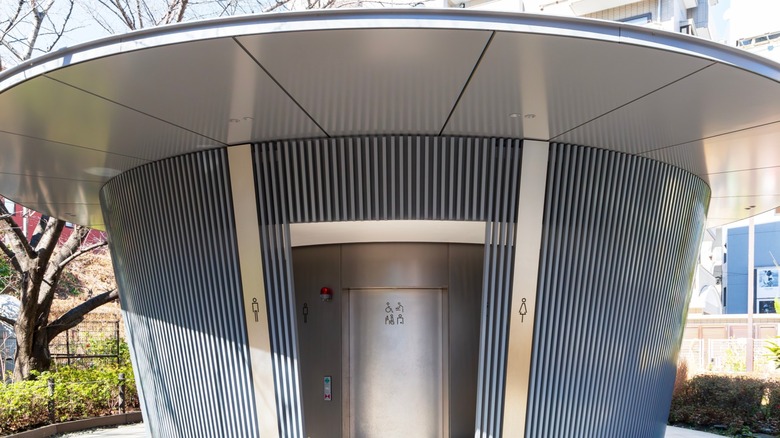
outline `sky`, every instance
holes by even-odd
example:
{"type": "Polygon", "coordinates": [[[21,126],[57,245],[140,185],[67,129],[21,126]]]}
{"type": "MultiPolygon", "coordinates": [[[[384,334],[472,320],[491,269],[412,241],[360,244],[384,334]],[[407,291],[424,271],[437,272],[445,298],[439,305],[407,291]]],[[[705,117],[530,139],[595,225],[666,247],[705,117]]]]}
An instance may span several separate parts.
{"type": "MultiPolygon", "coordinates": [[[[780,1],[776,0],[717,0],[717,4],[710,7],[710,18],[713,28],[712,39],[729,45],[734,45],[738,39],[780,30],[780,1]]],[[[713,4],[713,0],[698,0],[702,1],[709,1],[713,4]]]]}

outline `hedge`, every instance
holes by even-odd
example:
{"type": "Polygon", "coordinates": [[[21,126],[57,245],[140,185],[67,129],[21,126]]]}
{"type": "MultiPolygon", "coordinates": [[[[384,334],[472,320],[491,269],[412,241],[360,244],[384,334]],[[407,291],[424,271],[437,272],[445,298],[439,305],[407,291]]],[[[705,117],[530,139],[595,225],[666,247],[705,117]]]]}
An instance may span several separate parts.
{"type": "Polygon", "coordinates": [[[694,427],[700,429],[718,428],[727,430],[732,433],[741,433],[748,430],[755,432],[774,433],[780,431],[780,381],[746,376],[712,375],[698,375],[680,384],[675,385],[669,419],[670,424],[694,427]]]}
{"type": "Polygon", "coordinates": [[[114,365],[108,365],[89,369],[79,369],[75,367],[62,367],[56,371],[40,373],[34,380],[0,385],[0,435],[9,434],[43,425],[49,424],[49,402],[54,401],[55,421],[61,422],[84,418],[108,415],[120,412],[119,401],[119,374],[124,372],[126,410],[138,409],[139,402],[132,369],[129,365],[121,367],[114,365]],[[53,399],[49,398],[48,379],[53,379],[55,383],[53,399]]]}

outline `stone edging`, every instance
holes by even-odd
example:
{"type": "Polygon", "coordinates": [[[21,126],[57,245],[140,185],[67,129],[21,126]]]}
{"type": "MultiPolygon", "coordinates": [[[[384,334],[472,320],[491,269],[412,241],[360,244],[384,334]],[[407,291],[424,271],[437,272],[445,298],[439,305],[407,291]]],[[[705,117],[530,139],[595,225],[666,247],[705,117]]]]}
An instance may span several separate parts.
{"type": "Polygon", "coordinates": [[[46,438],[58,434],[72,432],[101,427],[138,423],[142,421],[142,413],[139,411],[100,417],[96,417],[44,426],[39,428],[6,436],[5,438],[46,438]]]}

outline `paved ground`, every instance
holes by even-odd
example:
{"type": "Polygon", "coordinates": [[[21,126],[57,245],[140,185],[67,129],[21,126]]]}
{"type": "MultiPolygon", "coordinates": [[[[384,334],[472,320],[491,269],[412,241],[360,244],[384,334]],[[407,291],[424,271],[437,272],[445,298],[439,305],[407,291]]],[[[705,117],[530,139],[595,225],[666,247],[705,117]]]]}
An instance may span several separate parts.
{"type": "Polygon", "coordinates": [[[665,438],[699,438],[716,437],[720,435],[718,435],[702,432],[681,428],[667,426],[665,438]]]}
{"type": "MultiPolygon", "coordinates": [[[[86,431],[58,436],[61,438],[74,438],[78,437],[103,438],[146,438],[145,431],[143,424],[135,424],[137,425],[122,426],[114,428],[110,428],[86,431]]],[[[709,438],[719,436],[712,434],[674,427],[667,427],[665,438],[709,438]]]]}
{"type": "Polygon", "coordinates": [[[95,429],[67,434],[57,435],[56,438],[74,438],[79,437],[83,438],[87,437],[92,438],[147,438],[143,423],[139,423],[137,424],[107,428],[95,429]]]}

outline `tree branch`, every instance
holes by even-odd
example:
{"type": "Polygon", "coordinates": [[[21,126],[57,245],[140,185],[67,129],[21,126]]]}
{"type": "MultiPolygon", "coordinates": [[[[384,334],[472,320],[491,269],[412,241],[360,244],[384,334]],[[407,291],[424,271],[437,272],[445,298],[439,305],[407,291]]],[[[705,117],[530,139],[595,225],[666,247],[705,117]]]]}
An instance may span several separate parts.
{"type": "Polygon", "coordinates": [[[102,241],[100,242],[81,249],[75,252],[68,257],[63,260],[59,262],[58,266],[61,271],[64,267],[75,259],[84,254],[94,250],[100,247],[106,246],[108,242],[106,241],[102,241]]]}
{"type": "Polygon", "coordinates": [[[0,240],[0,248],[3,252],[8,258],[13,268],[18,272],[24,272],[14,252],[0,240]]]}
{"type": "Polygon", "coordinates": [[[13,327],[16,325],[16,320],[6,317],[1,314],[0,315],[0,322],[7,324],[13,327]]]}
{"type": "Polygon", "coordinates": [[[118,299],[119,295],[117,290],[113,289],[92,298],[79,305],[67,312],[59,318],[51,323],[46,327],[47,339],[51,340],[60,333],[76,326],[82,321],[85,315],[98,307],[118,299]]]}
{"type": "Polygon", "coordinates": [[[56,24],[49,17],[49,22],[51,23],[55,38],[54,40],[44,52],[49,52],[53,50],[54,46],[58,43],[66,31],[67,24],[70,20],[74,8],[75,2],[74,0],[69,0],[70,4],[69,9],[63,21],[61,29],[57,30],[56,24]]]}
{"type": "Polygon", "coordinates": [[[21,267],[28,266],[30,259],[34,258],[36,255],[32,247],[27,240],[23,230],[13,221],[13,216],[6,208],[4,203],[0,203],[0,222],[5,222],[12,233],[12,241],[11,246],[16,259],[21,267]],[[19,260],[20,256],[24,258],[23,260],[19,260]]]}

